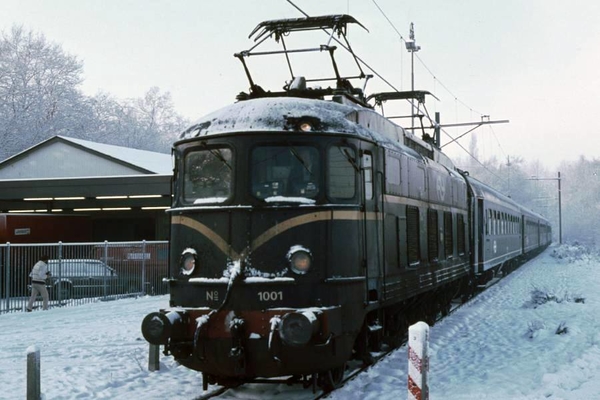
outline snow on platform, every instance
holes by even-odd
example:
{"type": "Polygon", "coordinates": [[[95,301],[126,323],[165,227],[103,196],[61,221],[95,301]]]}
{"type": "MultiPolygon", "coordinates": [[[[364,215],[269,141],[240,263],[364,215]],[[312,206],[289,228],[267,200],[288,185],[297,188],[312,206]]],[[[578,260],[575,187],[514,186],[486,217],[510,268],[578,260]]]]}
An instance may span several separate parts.
{"type": "MultiPolygon", "coordinates": [[[[552,247],[430,329],[430,363],[429,378],[430,398],[459,400],[484,399],[600,399],[600,256],[579,247],[552,247]]],[[[191,399],[203,393],[201,374],[183,367],[161,354],[160,371],[147,371],[148,347],[140,331],[141,320],[149,313],[168,306],[168,297],[160,296],[88,304],[77,307],[0,315],[0,383],[2,399],[24,399],[26,391],[26,351],[32,345],[40,349],[42,392],[46,399],[102,398],[107,399],[191,399]]],[[[332,395],[332,399],[396,400],[407,398],[407,349],[403,347],[332,395]]],[[[265,384],[245,385],[219,398],[260,399],[265,397],[290,400],[312,398],[312,391],[278,384],[275,391],[265,384]]]]}

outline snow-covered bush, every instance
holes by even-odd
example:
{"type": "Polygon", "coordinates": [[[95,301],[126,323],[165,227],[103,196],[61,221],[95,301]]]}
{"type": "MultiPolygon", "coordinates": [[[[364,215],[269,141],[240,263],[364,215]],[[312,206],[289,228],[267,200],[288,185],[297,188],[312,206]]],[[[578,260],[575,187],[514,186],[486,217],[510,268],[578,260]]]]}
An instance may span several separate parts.
{"type": "Polygon", "coordinates": [[[564,244],[553,249],[551,256],[559,260],[564,260],[568,263],[573,263],[577,261],[591,261],[598,256],[597,251],[592,250],[587,246],[583,245],[576,241],[568,244],[564,244]]]}
{"type": "Polygon", "coordinates": [[[561,322],[555,331],[555,334],[560,335],[568,333],[568,327],[566,326],[566,322],[561,322]]]}
{"type": "Polygon", "coordinates": [[[567,292],[560,294],[553,293],[553,292],[546,288],[542,289],[534,287],[531,292],[531,299],[526,301],[524,305],[525,308],[536,308],[540,306],[549,302],[554,302],[559,304],[565,302],[585,303],[585,299],[581,294],[574,295],[567,292]]]}
{"type": "MultiPolygon", "coordinates": [[[[546,324],[542,321],[539,320],[529,321],[527,331],[525,336],[530,339],[533,339],[539,336],[541,332],[547,328],[546,324]]],[[[568,328],[565,322],[561,322],[555,330],[554,333],[557,335],[563,335],[568,333],[568,328]]]]}
{"type": "Polygon", "coordinates": [[[531,299],[525,303],[525,308],[536,308],[541,305],[545,304],[552,301],[559,302],[554,294],[549,292],[548,290],[544,290],[534,287],[531,293],[531,299]]]}
{"type": "Polygon", "coordinates": [[[527,338],[532,339],[538,336],[539,332],[540,331],[546,328],[545,323],[544,325],[543,321],[537,320],[535,320],[528,323],[528,329],[526,335],[527,338]]]}

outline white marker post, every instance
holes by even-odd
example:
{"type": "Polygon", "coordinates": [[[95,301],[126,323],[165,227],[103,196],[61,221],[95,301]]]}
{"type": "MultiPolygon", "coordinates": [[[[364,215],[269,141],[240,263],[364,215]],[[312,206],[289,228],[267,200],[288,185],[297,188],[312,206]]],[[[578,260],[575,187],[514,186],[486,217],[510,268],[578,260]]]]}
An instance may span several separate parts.
{"type": "Polygon", "coordinates": [[[160,368],[159,354],[160,350],[160,346],[158,345],[150,344],[149,347],[149,355],[148,370],[152,372],[154,371],[158,371],[160,368]]]}
{"type": "Polygon", "coordinates": [[[27,355],[27,400],[40,400],[41,396],[40,371],[40,351],[37,346],[33,345],[33,346],[28,347],[26,351],[27,355]]]}
{"type": "Polygon", "coordinates": [[[429,400],[429,389],[427,383],[427,378],[429,367],[428,347],[429,345],[429,326],[424,322],[419,322],[409,327],[408,352],[408,400],[429,400]]]}

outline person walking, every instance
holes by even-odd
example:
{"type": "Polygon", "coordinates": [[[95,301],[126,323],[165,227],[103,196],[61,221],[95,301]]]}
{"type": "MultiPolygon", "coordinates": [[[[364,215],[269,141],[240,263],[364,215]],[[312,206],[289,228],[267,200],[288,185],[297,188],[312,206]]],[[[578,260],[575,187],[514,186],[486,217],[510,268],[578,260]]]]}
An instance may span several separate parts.
{"type": "Polygon", "coordinates": [[[48,308],[49,295],[46,286],[46,278],[51,275],[50,271],[48,269],[48,255],[43,255],[33,267],[30,276],[32,279],[32,293],[27,306],[27,311],[31,312],[38,294],[41,294],[43,299],[43,310],[47,310],[48,308]]]}

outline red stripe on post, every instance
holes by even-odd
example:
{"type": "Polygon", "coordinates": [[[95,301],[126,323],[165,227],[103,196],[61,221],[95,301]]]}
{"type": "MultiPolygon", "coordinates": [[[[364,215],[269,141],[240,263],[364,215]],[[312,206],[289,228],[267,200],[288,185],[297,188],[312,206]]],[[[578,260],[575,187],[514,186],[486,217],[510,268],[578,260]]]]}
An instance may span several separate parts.
{"type": "Polygon", "coordinates": [[[408,400],[429,400],[429,390],[427,382],[427,378],[429,366],[428,358],[429,326],[424,322],[419,322],[409,327],[408,342],[408,400]]]}
{"type": "Polygon", "coordinates": [[[408,352],[408,357],[413,366],[420,372],[422,372],[422,361],[421,359],[412,348],[413,347],[409,347],[408,352]]]}
{"type": "Polygon", "coordinates": [[[411,395],[417,400],[422,400],[422,391],[412,379],[409,375],[408,380],[408,390],[411,395]]]}

